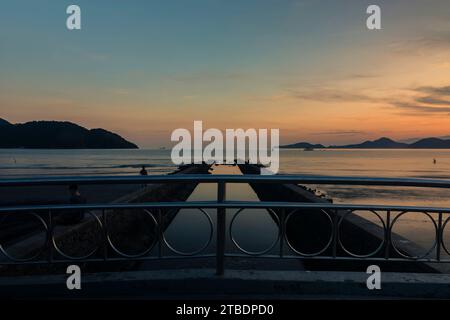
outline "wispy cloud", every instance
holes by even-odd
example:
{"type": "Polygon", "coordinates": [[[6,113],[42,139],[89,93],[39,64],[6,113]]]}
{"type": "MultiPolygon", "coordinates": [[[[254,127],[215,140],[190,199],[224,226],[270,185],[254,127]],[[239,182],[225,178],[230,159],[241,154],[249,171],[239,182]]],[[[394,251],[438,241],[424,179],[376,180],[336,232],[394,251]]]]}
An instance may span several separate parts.
{"type": "Polygon", "coordinates": [[[406,111],[409,115],[413,111],[420,114],[450,114],[450,100],[446,97],[450,97],[450,86],[446,86],[434,87],[426,86],[428,87],[420,87],[412,89],[415,97],[408,100],[392,100],[391,105],[398,109],[406,111]]]}
{"type": "Polygon", "coordinates": [[[234,72],[227,73],[223,73],[217,72],[219,73],[209,72],[200,72],[202,73],[197,73],[181,75],[171,76],[170,78],[176,81],[183,82],[188,82],[219,81],[229,80],[232,81],[247,78],[248,76],[247,74],[234,72]]]}
{"type": "Polygon", "coordinates": [[[367,133],[363,131],[353,130],[335,130],[333,131],[327,131],[312,133],[312,135],[331,135],[348,136],[365,134],[367,133]]]}
{"type": "Polygon", "coordinates": [[[427,104],[444,105],[450,105],[450,101],[448,100],[441,99],[431,96],[425,96],[427,97],[422,97],[415,100],[418,102],[427,104]]]}
{"type": "Polygon", "coordinates": [[[417,37],[403,40],[397,41],[390,43],[388,47],[395,53],[413,55],[418,55],[423,56],[432,53],[438,53],[443,51],[441,50],[450,50],[450,32],[441,31],[439,32],[434,32],[427,35],[417,37]]]}
{"type": "Polygon", "coordinates": [[[378,74],[368,73],[352,73],[354,74],[350,74],[345,78],[348,79],[370,79],[379,78],[379,76],[378,74]]]}
{"type": "Polygon", "coordinates": [[[291,95],[297,99],[318,101],[321,102],[378,102],[383,99],[366,94],[362,92],[358,92],[345,90],[328,88],[316,88],[312,90],[291,90],[291,95]]]}
{"type": "Polygon", "coordinates": [[[444,114],[446,115],[450,113],[450,86],[423,86],[408,89],[409,94],[404,95],[403,89],[401,94],[390,95],[381,97],[367,94],[362,91],[351,91],[339,89],[325,88],[318,88],[299,90],[291,90],[291,96],[298,99],[330,103],[372,103],[385,104],[388,108],[400,110],[404,115],[427,114],[431,115],[444,114]]]}
{"type": "Polygon", "coordinates": [[[450,113],[450,107],[437,107],[418,104],[416,104],[412,102],[403,102],[399,101],[392,104],[397,108],[401,109],[417,111],[425,113],[450,113]]]}
{"type": "Polygon", "coordinates": [[[431,87],[427,86],[429,87],[420,87],[415,90],[417,91],[435,95],[439,95],[450,96],[450,86],[435,87],[431,87]]]}

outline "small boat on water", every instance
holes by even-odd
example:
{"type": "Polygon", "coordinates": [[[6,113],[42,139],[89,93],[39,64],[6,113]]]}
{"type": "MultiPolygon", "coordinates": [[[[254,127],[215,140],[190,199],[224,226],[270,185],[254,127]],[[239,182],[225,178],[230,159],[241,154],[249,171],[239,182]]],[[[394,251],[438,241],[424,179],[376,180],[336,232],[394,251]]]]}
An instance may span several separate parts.
{"type": "Polygon", "coordinates": [[[312,147],[306,147],[306,149],[305,147],[303,151],[314,151],[314,148],[312,147]]]}

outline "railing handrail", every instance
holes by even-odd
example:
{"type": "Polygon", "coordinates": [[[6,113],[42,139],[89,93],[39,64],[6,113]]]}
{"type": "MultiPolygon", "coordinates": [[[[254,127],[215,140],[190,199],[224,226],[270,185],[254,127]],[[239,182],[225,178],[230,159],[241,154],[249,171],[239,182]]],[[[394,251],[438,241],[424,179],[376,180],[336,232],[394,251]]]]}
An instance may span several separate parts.
{"type": "Polygon", "coordinates": [[[15,205],[0,206],[0,214],[4,216],[11,213],[24,214],[28,213],[41,224],[46,234],[46,240],[36,253],[29,257],[18,258],[11,255],[0,242],[0,250],[7,259],[5,264],[32,263],[43,254],[47,256],[40,262],[55,263],[55,253],[58,261],[90,261],[98,254],[102,255],[102,261],[117,259],[122,261],[144,258],[149,260],[164,258],[164,250],[169,250],[173,254],[190,257],[197,255],[210,246],[215,229],[217,238],[216,243],[216,274],[223,275],[225,257],[232,256],[226,250],[227,233],[237,249],[249,256],[265,256],[279,243],[279,257],[286,257],[282,247],[287,245],[293,257],[324,259],[349,259],[346,255],[353,259],[382,259],[377,255],[384,255],[383,260],[443,262],[450,263],[450,259],[442,259],[441,254],[450,252],[446,246],[442,236],[450,218],[443,215],[450,215],[450,208],[411,206],[351,204],[336,204],[325,201],[319,203],[255,201],[234,201],[226,200],[226,183],[314,184],[380,186],[392,186],[450,188],[450,180],[402,178],[336,177],[289,175],[262,176],[258,175],[224,175],[187,174],[183,175],[79,177],[0,179],[0,187],[25,186],[66,185],[75,183],[84,185],[119,184],[186,183],[217,183],[217,198],[212,201],[146,202],[138,203],[65,204],[19,206],[15,205]],[[154,222],[156,232],[154,241],[146,250],[138,254],[134,254],[123,252],[116,248],[109,235],[111,230],[107,226],[107,215],[121,209],[144,209],[154,222]],[[80,257],[72,257],[61,250],[55,240],[54,228],[55,224],[54,214],[74,212],[70,210],[83,210],[90,214],[93,219],[101,229],[102,238],[100,243],[87,255],[80,257]],[[210,230],[207,244],[192,252],[184,252],[172,246],[164,237],[163,216],[164,209],[187,209],[200,209],[209,222],[210,230]],[[233,236],[232,227],[236,217],[243,209],[269,209],[278,226],[278,236],[270,247],[263,251],[250,251],[240,246],[238,242],[233,236]],[[292,214],[303,214],[299,209],[321,210],[330,223],[330,236],[326,245],[318,252],[301,252],[290,243],[287,235],[286,226],[292,214]],[[435,240],[432,247],[423,255],[410,254],[398,249],[393,240],[393,226],[403,214],[409,212],[423,212],[432,222],[435,229],[435,240]],[[350,214],[358,210],[371,211],[381,222],[380,244],[374,252],[360,254],[349,251],[342,242],[340,236],[342,220],[350,214]],[[226,209],[238,209],[228,226],[226,220],[226,209]],[[203,209],[217,209],[215,228],[209,212],[203,209]],[[147,255],[157,243],[158,247],[157,256],[147,255]],[[393,249],[401,258],[392,257],[390,253],[393,249]],[[384,220],[380,215],[381,210],[387,214],[384,220]],[[436,252],[436,259],[429,256],[432,252],[436,252]],[[119,257],[110,259],[110,252],[119,257]],[[327,251],[326,256],[320,256],[327,251]],[[390,217],[394,212],[395,218],[390,217]],[[59,255],[65,259],[60,260],[59,255]]]}
{"type": "Polygon", "coordinates": [[[407,212],[424,212],[450,214],[450,208],[414,206],[376,205],[350,204],[316,203],[294,202],[276,202],[254,201],[225,201],[221,202],[213,201],[182,201],[180,202],[153,202],[131,203],[92,204],[70,204],[48,205],[10,206],[0,207],[0,213],[24,212],[33,211],[72,210],[101,210],[124,209],[156,209],[160,208],[169,209],[190,209],[194,208],[211,209],[227,208],[232,209],[239,209],[243,208],[250,209],[266,208],[275,209],[313,209],[336,210],[350,210],[354,211],[361,210],[371,210],[407,212]]]}
{"type": "Polygon", "coordinates": [[[38,186],[78,184],[85,185],[118,184],[186,183],[280,183],[287,184],[348,185],[371,186],[417,187],[434,188],[450,188],[450,179],[397,178],[369,177],[320,176],[288,175],[219,175],[197,174],[184,174],[180,175],[160,175],[138,176],[89,176],[73,177],[69,176],[55,177],[0,179],[0,187],[38,186]]]}

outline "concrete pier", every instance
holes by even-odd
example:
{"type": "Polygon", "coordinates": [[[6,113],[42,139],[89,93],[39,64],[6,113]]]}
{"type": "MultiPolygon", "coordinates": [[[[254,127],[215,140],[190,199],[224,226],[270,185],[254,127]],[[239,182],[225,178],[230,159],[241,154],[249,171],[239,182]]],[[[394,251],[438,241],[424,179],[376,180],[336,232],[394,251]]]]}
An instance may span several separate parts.
{"type": "MultiPolygon", "coordinates": [[[[331,233],[331,222],[321,210],[302,210],[300,214],[293,215],[286,224],[287,234],[293,245],[303,252],[317,252],[326,245],[331,233]]],[[[375,251],[384,238],[384,232],[382,227],[356,214],[348,214],[340,227],[347,232],[341,234],[341,241],[347,245],[347,249],[356,254],[365,254],[375,251]]],[[[264,184],[252,183],[251,186],[261,201],[275,201],[321,203],[329,203],[328,199],[317,196],[306,187],[292,184],[264,184]]],[[[349,271],[367,268],[372,263],[363,261],[314,260],[305,258],[303,262],[306,269],[311,270],[349,271]]],[[[398,263],[390,261],[382,261],[378,263],[384,270],[394,272],[450,273],[450,269],[445,265],[441,265],[417,262],[409,263],[398,263]]],[[[424,249],[392,232],[391,237],[401,244],[400,249],[412,256],[424,249]]],[[[244,174],[260,175],[260,166],[246,164],[238,166],[244,174]]],[[[332,220],[337,213],[337,219],[341,219],[347,212],[343,211],[333,212],[326,212],[332,220]]],[[[337,252],[339,256],[347,255],[343,250],[338,248],[337,252]]],[[[332,256],[331,247],[322,254],[332,256]]],[[[384,249],[376,257],[383,257],[384,249]]],[[[392,256],[397,256],[391,247],[392,256]]],[[[281,214],[280,210],[275,210],[277,215],[281,214]]]]}

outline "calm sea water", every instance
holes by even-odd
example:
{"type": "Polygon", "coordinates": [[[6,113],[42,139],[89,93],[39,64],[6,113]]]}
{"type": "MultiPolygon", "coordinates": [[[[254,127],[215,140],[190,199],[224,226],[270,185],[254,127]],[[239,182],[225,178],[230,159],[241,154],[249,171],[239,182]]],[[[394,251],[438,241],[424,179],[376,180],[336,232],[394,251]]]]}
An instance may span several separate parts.
{"type": "Polygon", "coordinates": [[[138,173],[143,165],[147,167],[149,174],[164,174],[172,171],[176,168],[171,161],[170,156],[170,151],[162,150],[147,150],[143,149],[123,150],[45,150],[15,149],[0,149],[0,178],[9,177],[55,176],[66,175],[130,175],[138,173]]]}
{"type": "MultiPolygon", "coordinates": [[[[394,177],[405,177],[450,179],[450,150],[317,150],[310,152],[297,149],[280,151],[280,173],[287,174],[349,176],[394,177]],[[436,164],[432,163],[434,159],[438,160],[436,164]]],[[[0,149],[0,178],[11,177],[53,176],[68,175],[137,175],[142,165],[146,166],[149,174],[166,174],[176,169],[170,158],[170,150],[39,150],[17,149],[0,149]]],[[[450,191],[439,189],[395,188],[373,187],[317,186],[313,186],[338,202],[359,203],[372,203],[450,206],[450,191]]]]}
{"type": "MultiPolygon", "coordinates": [[[[281,156],[280,172],[290,174],[344,176],[365,176],[372,177],[446,179],[450,179],[450,150],[363,150],[349,149],[347,150],[318,150],[311,152],[300,150],[283,150],[281,156]],[[434,165],[433,159],[437,159],[434,165]]],[[[385,187],[325,186],[316,186],[319,190],[324,192],[336,202],[375,204],[391,204],[437,206],[450,206],[450,190],[441,189],[385,187]]]]}
{"type": "MultiPolygon", "coordinates": [[[[450,179],[450,150],[317,150],[310,152],[292,149],[294,150],[280,150],[280,173],[285,174],[347,176],[395,177],[450,179]],[[432,163],[434,159],[438,160],[436,164],[432,163]]],[[[170,159],[170,150],[48,150],[0,149],[0,178],[72,175],[136,175],[143,164],[147,167],[149,174],[166,174],[176,169],[170,159]]],[[[442,189],[369,187],[349,186],[323,186],[312,186],[333,199],[335,203],[388,204],[450,207],[450,190],[442,189]]],[[[399,234],[419,244],[424,248],[431,248],[435,234],[433,224],[427,216],[422,214],[409,214],[400,218],[394,231],[399,234]]],[[[203,234],[196,229],[201,228],[208,228],[205,218],[200,215],[197,219],[189,218],[188,224],[181,214],[177,218],[179,223],[173,223],[171,230],[167,230],[168,236],[172,233],[173,242],[192,244],[186,241],[188,226],[192,226],[191,238],[200,243],[205,239],[198,239],[197,234],[203,234]],[[184,237],[180,238],[179,230],[183,230],[184,237]],[[182,228],[175,228],[181,224],[182,228]]],[[[254,247],[266,246],[272,239],[274,225],[268,217],[265,221],[260,213],[257,219],[266,237],[246,237],[244,242],[254,247]],[[258,243],[253,242],[258,239],[258,243]]],[[[255,197],[251,189],[230,185],[227,194],[229,200],[249,200],[255,197]]],[[[206,200],[215,195],[215,191],[205,186],[199,185],[190,198],[206,200]]],[[[248,214],[240,225],[254,224],[255,218],[248,214]]],[[[380,224],[376,217],[368,212],[363,212],[366,218],[376,223],[380,224]]],[[[444,234],[445,243],[450,243],[450,231],[444,234]]]]}

